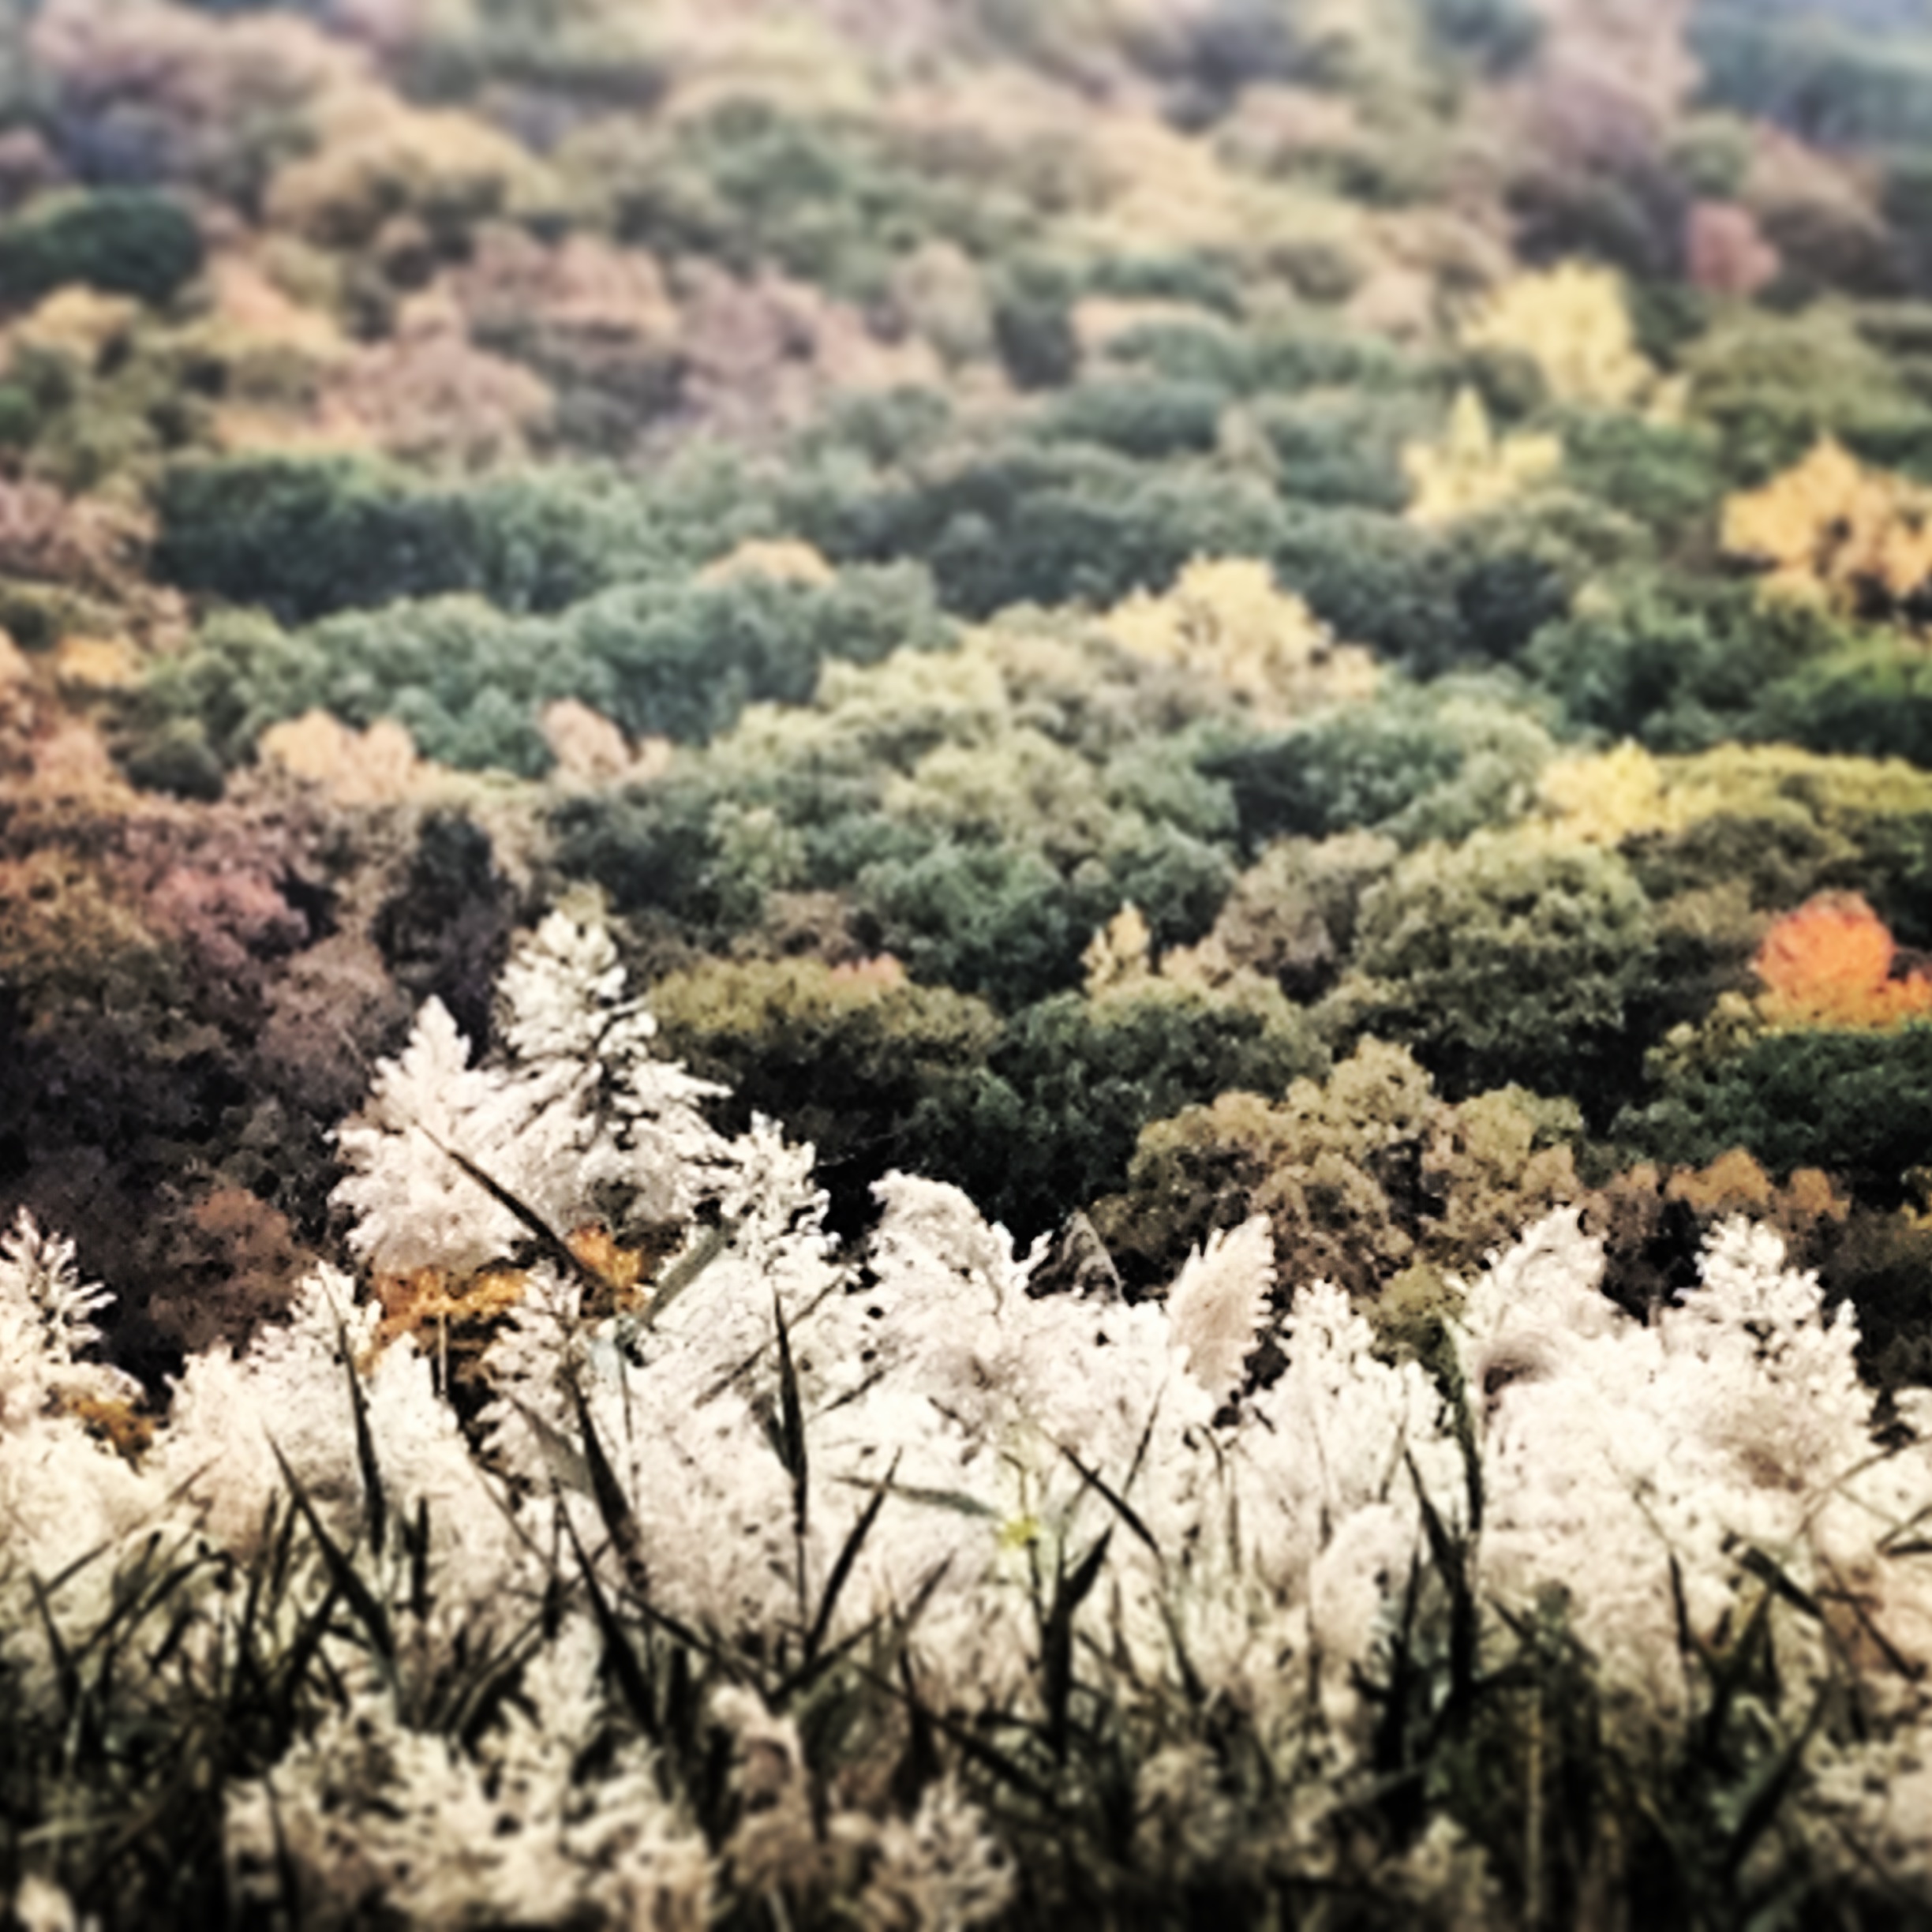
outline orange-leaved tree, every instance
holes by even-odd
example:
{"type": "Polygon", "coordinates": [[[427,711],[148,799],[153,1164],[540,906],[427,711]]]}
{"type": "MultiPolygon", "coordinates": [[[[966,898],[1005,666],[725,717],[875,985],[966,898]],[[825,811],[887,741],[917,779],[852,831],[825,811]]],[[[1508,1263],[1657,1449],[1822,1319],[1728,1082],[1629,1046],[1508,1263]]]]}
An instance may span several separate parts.
{"type": "Polygon", "coordinates": [[[1903,976],[1895,974],[1897,949],[1891,931],[1866,902],[1855,894],[1820,893],[1773,924],[1753,963],[1766,989],[1758,1003],[1764,1017],[1777,1026],[1855,1030],[1884,1029],[1932,1016],[1932,979],[1917,970],[1903,976]]]}

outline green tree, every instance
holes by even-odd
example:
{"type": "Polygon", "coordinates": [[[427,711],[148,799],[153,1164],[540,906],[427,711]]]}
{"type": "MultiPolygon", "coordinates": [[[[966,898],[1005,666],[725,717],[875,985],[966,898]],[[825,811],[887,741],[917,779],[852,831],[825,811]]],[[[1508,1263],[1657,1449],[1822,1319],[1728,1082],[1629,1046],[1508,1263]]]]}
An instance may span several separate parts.
{"type": "MultiPolygon", "coordinates": [[[[1769,726],[1765,691],[1835,646],[1838,633],[1822,614],[1790,603],[1760,598],[1750,586],[1708,583],[1675,575],[1627,573],[1601,587],[1573,613],[1541,628],[1522,656],[1522,668],[1559,700],[1572,728],[1619,739],[1631,737],[1661,751],[1697,751],[1747,730],[1755,717],[1769,726]]],[[[1798,742],[1807,742],[1797,707],[1789,708],[1798,742]]]]}
{"type": "Polygon", "coordinates": [[[1283,1293],[1326,1279],[1360,1294],[1382,1290],[1406,1271],[1468,1268],[1548,1207],[1582,1195],[1567,1143],[1581,1125],[1574,1108],[1511,1088],[1450,1105],[1407,1050],[1368,1038],[1323,1080],[1301,1076],[1286,1089],[1231,1091],[1149,1124],[1140,1133],[1124,1190],[1096,1205],[1094,1221],[1130,1283],[1162,1285],[1208,1235],[1264,1212],[1272,1225],[1283,1293]]]}
{"type": "Polygon", "coordinates": [[[1923,768],[1932,769],[1932,665],[1915,647],[1904,646],[1895,637],[1879,633],[1803,662],[1766,690],[1750,722],[1752,735],[1784,739],[1815,750],[1870,758],[1904,758],[1923,768]]]}
{"type": "Polygon", "coordinates": [[[1692,1165],[1706,1163],[1733,1148],[1746,1148],[1777,1175],[1802,1167],[1822,1168],[1873,1205],[1895,1208],[1911,1196],[1911,1173],[1923,1166],[1932,1136],[1932,1028],[1915,1025],[1897,1033],[1803,1032],[1765,1035],[1739,1052],[1714,1054],[1678,1069],[1660,1092],[1626,1111],[1615,1123],[1617,1139],[1657,1159],[1692,1165]]]}
{"type": "Polygon", "coordinates": [[[727,1110],[733,1130],[743,1131],[754,1111],[778,1120],[818,1149],[818,1171],[833,1194],[839,1225],[857,1225],[871,1211],[872,1182],[893,1169],[956,1181],[969,1167],[988,1170],[987,1148],[1009,1144],[1020,1121],[1018,1099],[987,1064],[1000,1035],[1000,1021],[985,1002],[946,988],[912,984],[890,961],[836,971],[817,959],[707,960],[656,980],[650,998],[668,1050],[733,1090],[727,1110]]]}
{"type": "Polygon", "coordinates": [[[1018,1144],[979,1143],[960,1172],[981,1201],[1018,1232],[1027,1235],[1057,1225],[1070,1209],[1123,1185],[1138,1133],[1147,1123],[1233,1087],[1278,1095],[1293,1080],[1320,1070],[1326,1058],[1312,1024],[1275,987],[1252,980],[1220,994],[1145,977],[1092,998],[1063,993],[1017,1013],[1008,1024],[992,1065],[1020,1100],[1018,1144]],[[1028,1148],[1024,1162],[1013,1159],[1013,1144],[1028,1148]]]}
{"type": "Polygon", "coordinates": [[[157,304],[166,302],[200,270],[204,252],[200,232],[191,215],[172,196],[149,189],[107,188],[51,195],[0,227],[0,299],[30,301],[66,285],[80,284],[157,304]]]}
{"type": "Polygon", "coordinates": [[[1410,1044],[1453,1095],[1517,1083],[1545,1095],[1574,1095],[1594,1110],[1609,1106],[1641,1058],[1644,1002],[1652,982],[1656,941],[1652,909],[1626,862],[1615,853],[1523,830],[1480,830],[1460,845],[1430,844],[1410,854],[1363,898],[1353,974],[1334,997],[1368,1030],[1410,1044]]]}
{"type": "Polygon", "coordinates": [[[1534,719],[1477,682],[1451,681],[1428,687],[1392,684],[1371,703],[1335,709],[1264,739],[1208,755],[1207,769],[1232,786],[1245,838],[1252,848],[1282,834],[1320,839],[1357,828],[1375,830],[1405,844],[1463,837],[1480,826],[1519,814],[1531,800],[1535,780],[1555,747],[1534,719]]]}

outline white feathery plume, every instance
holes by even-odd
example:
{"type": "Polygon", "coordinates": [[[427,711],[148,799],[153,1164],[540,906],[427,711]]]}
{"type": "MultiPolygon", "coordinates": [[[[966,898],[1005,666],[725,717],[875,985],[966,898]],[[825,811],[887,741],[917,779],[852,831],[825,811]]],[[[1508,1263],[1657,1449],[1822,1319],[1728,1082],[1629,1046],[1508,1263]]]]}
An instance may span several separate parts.
{"type": "Polygon", "coordinates": [[[1275,1279],[1271,1231],[1266,1216],[1255,1216],[1230,1233],[1218,1230],[1189,1258],[1167,1297],[1167,1311],[1176,1346],[1184,1353],[1189,1372],[1210,1394],[1223,1402],[1237,1392],[1246,1359],[1255,1346],[1267,1312],[1275,1279]]]}

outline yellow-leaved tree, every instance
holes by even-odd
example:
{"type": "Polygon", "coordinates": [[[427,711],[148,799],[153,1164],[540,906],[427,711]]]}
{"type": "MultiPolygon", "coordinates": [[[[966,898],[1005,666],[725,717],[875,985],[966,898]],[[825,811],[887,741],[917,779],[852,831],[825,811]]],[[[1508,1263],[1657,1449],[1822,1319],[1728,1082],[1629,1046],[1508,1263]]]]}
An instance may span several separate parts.
{"type": "Polygon", "coordinates": [[[1541,802],[1556,833],[1587,842],[1619,845],[1632,840],[1676,838],[1715,819],[1819,828],[1836,839],[1875,818],[1904,819],[1932,813],[1932,775],[1902,762],[1824,754],[1789,746],[1726,743],[1694,754],[1661,757],[1627,742],[1608,752],[1579,754],[1550,764],[1538,782],[1541,802]]]}
{"type": "Polygon", "coordinates": [[[751,577],[820,588],[836,582],[837,571],[818,549],[799,539],[782,538],[743,540],[730,552],[705,565],[698,573],[698,582],[710,586],[751,577]]]}
{"type": "Polygon", "coordinates": [[[1143,983],[1151,977],[1152,968],[1152,934],[1142,913],[1130,902],[1095,934],[1082,956],[1085,989],[1090,998],[1095,998],[1143,983]]]}
{"type": "Polygon", "coordinates": [[[1586,842],[1616,846],[1631,838],[1679,836],[1694,826],[1737,806],[1731,788],[1705,771],[1709,759],[1661,760],[1634,742],[1627,741],[1608,752],[1576,754],[1553,762],[1544,773],[1538,785],[1541,799],[1559,833],[1586,842]]]}
{"type": "Polygon", "coordinates": [[[1133,654],[1157,662],[1181,665],[1216,678],[1248,701],[1263,719],[1286,719],[1321,705],[1364,699],[1373,695],[1377,677],[1372,654],[1360,646],[1341,644],[1299,597],[1279,589],[1267,564],[1250,559],[1196,560],[1187,566],[1170,591],[1159,596],[1139,592],[1106,612],[1101,622],[1108,635],[1133,654]]]}
{"type": "Polygon", "coordinates": [[[1459,392],[1443,435],[1436,442],[1410,442],[1402,451],[1402,466],[1414,491],[1406,514],[1412,521],[1425,525],[1443,525],[1501,506],[1556,474],[1564,453],[1559,436],[1523,432],[1497,436],[1478,392],[1467,387],[1459,392]]]}
{"type": "Polygon", "coordinates": [[[1671,388],[1639,349],[1619,276],[1611,269],[1571,261],[1512,278],[1492,291],[1463,321],[1458,335],[1463,348],[1522,354],[1536,364],[1553,400],[1607,409],[1627,409],[1646,402],[1655,413],[1669,414],[1675,403],[1671,388]]]}
{"type": "Polygon", "coordinates": [[[1767,569],[1766,586],[1775,593],[1821,603],[1847,613],[1895,617],[1932,582],[1932,490],[1908,478],[1866,467],[1833,438],[1822,440],[1802,462],[1758,489],[1732,496],[1724,506],[1720,538],[1725,552],[1767,569]]]}

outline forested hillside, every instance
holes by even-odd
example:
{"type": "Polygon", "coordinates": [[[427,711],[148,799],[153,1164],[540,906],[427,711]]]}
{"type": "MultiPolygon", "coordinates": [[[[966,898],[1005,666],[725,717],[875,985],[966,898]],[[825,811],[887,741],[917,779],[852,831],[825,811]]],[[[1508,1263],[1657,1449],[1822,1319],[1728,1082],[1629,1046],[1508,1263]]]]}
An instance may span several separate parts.
{"type": "Polygon", "coordinates": [[[0,0],[0,1879],[21,1926],[1803,1925],[1910,1926],[1932,1909],[1932,0],[0,0]]]}

